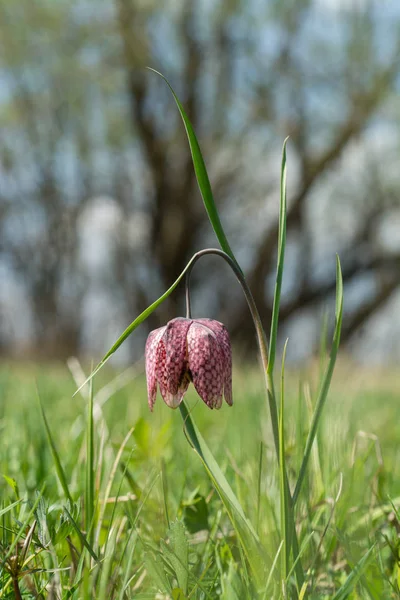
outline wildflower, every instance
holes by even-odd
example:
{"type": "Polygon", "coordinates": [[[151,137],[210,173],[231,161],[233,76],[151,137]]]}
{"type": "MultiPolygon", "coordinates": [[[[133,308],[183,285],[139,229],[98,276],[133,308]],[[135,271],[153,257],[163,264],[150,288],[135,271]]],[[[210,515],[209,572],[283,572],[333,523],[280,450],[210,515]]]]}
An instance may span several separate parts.
{"type": "Polygon", "coordinates": [[[191,380],[202,400],[211,408],[221,408],[223,394],[228,405],[232,405],[232,366],[231,347],[228,333],[223,324],[217,321],[205,318],[197,319],[175,318],[162,327],[151,332],[147,338],[145,354],[149,409],[152,410],[156,399],[157,383],[165,403],[172,408],[176,408],[182,400],[191,380]]]}

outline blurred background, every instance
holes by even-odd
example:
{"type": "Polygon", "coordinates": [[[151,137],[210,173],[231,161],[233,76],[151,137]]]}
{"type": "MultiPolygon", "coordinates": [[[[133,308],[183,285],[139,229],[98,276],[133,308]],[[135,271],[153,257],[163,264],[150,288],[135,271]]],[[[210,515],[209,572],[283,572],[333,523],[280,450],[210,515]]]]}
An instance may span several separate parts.
{"type": "MultiPolygon", "coordinates": [[[[345,285],[344,344],[358,361],[376,363],[400,359],[400,6],[397,0],[288,0],[153,0],[0,0],[0,353],[7,357],[64,358],[73,354],[99,358],[132,319],[172,284],[194,251],[217,244],[203,208],[182,124],[167,85],[144,67],[152,66],[166,75],[182,100],[198,135],[226,233],[251,286],[267,329],[270,322],[276,252],[281,150],[284,138],[290,134],[288,157],[288,242],[281,317],[281,337],[290,336],[289,357],[301,361],[318,349],[319,333],[326,309],[332,311],[335,286],[335,252],[341,256],[345,285]]],[[[225,322],[238,347],[249,350],[257,348],[247,306],[233,275],[218,257],[206,257],[193,272],[193,316],[209,316],[225,322]]],[[[185,311],[182,287],[117,352],[122,362],[141,356],[148,330],[185,311]]]]}

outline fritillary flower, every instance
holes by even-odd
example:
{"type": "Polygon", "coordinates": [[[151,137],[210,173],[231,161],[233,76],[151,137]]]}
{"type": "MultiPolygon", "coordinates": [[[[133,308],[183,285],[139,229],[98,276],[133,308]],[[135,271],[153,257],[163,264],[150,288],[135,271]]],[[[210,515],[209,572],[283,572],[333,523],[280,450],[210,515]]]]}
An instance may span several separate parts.
{"type": "Polygon", "coordinates": [[[231,347],[228,333],[224,325],[217,321],[205,318],[195,319],[175,318],[162,327],[151,332],[147,338],[145,354],[149,409],[152,410],[156,399],[157,385],[166,404],[172,408],[178,407],[187,391],[190,381],[194,384],[196,391],[209,408],[221,408],[223,395],[228,404],[232,406],[232,362],[231,347]]]}

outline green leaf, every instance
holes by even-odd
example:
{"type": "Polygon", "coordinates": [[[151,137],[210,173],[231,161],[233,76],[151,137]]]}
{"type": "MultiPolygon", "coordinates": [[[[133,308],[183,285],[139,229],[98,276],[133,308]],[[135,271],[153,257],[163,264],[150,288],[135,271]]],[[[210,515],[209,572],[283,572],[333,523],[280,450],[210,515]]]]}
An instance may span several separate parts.
{"type": "Polygon", "coordinates": [[[76,522],[66,507],[64,507],[64,510],[66,514],[77,534],[82,544],[88,551],[92,558],[99,564],[99,560],[91,545],[88,541],[76,522]]]}
{"type": "Polygon", "coordinates": [[[194,449],[202,461],[223,503],[243,549],[245,555],[252,570],[257,587],[260,587],[263,581],[265,568],[264,550],[256,533],[253,527],[245,515],[243,509],[229,484],[191,417],[184,402],[181,402],[180,407],[181,414],[184,421],[185,429],[188,439],[194,449]]]}
{"type": "Polygon", "coordinates": [[[19,494],[18,485],[15,479],[12,478],[4,474],[3,473],[3,477],[6,482],[11,488],[14,492],[16,497],[19,498],[19,494]]]}
{"type": "Polygon", "coordinates": [[[179,587],[183,590],[184,594],[187,594],[189,561],[189,547],[184,524],[178,520],[173,522],[169,530],[170,546],[169,561],[175,572],[179,587]]]}
{"type": "Polygon", "coordinates": [[[371,560],[373,555],[373,551],[375,548],[375,543],[360,560],[355,566],[347,578],[345,582],[338,591],[333,597],[332,600],[346,600],[354,589],[357,584],[368,566],[371,560]]]}
{"type": "Polygon", "coordinates": [[[288,138],[286,138],[283,145],[282,155],[281,170],[280,202],[279,221],[278,248],[277,269],[273,305],[269,345],[268,368],[268,373],[272,374],[275,362],[277,338],[279,315],[280,302],[284,263],[286,240],[286,199],[287,195],[286,188],[286,147],[288,138]]]}
{"type": "Polygon", "coordinates": [[[307,440],[300,470],[293,497],[293,504],[295,504],[298,498],[304,478],[311,452],[312,447],[329,389],[335,365],[340,342],[340,338],[343,314],[343,281],[339,257],[337,255],[336,260],[336,297],[335,320],[335,328],[329,361],[321,384],[311,425],[307,440]]]}
{"type": "Polygon", "coordinates": [[[182,589],[178,588],[174,588],[172,591],[172,600],[186,600],[186,596],[182,589]]]}
{"type": "MultiPolygon", "coordinates": [[[[12,543],[8,548],[7,552],[2,558],[0,565],[0,571],[1,571],[9,558],[14,552],[14,550],[18,543],[20,538],[26,533],[26,530],[29,526],[31,519],[34,514],[41,499],[43,491],[43,488],[37,495],[37,497],[33,505],[23,523],[20,524],[20,528],[16,534],[12,543]]],[[[19,501],[0,512],[0,516],[17,504],[19,504],[19,501]]]]}
{"type": "Polygon", "coordinates": [[[126,551],[128,558],[126,564],[124,577],[123,582],[120,588],[120,592],[117,600],[122,600],[126,597],[125,592],[129,584],[129,581],[132,575],[132,567],[134,552],[135,552],[138,535],[137,532],[132,530],[130,534],[130,538],[127,546],[126,551]]]}
{"type": "Polygon", "coordinates": [[[93,381],[91,381],[87,414],[86,447],[86,470],[85,493],[85,527],[90,540],[92,539],[93,520],[95,511],[95,477],[94,454],[94,437],[93,414],[93,381]]]}
{"type": "Polygon", "coordinates": [[[279,556],[282,550],[284,544],[284,540],[282,540],[278,548],[272,564],[269,572],[264,592],[263,597],[262,595],[263,600],[267,600],[268,597],[267,594],[269,591],[269,587],[271,583],[275,568],[278,561],[279,556]]]}
{"type": "Polygon", "coordinates": [[[195,172],[198,184],[208,216],[221,247],[236,263],[236,260],[227,239],[221,223],[214,199],[204,160],[192,125],[182,105],[172,87],[164,75],[154,69],[150,68],[149,69],[160,76],[167,84],[172,93],[184,124],[188,139],[191,152],[195,172]]]}
{"type": "Polygon", "coordinates": [[[14,508],[21,503],[21,500],[18,500],[16,501],[4,508],[0,509],[0,517],[1,517],[5,514],[10,511],[14,508]]]}
{"type": "Polygon", "coordinates": [[[222,600],[241,600],[247,596],[248,598],[248,590],[246,591],[244,584],[237,571],[234,561],[230,560],[229,567],[227,574],[223,574],[224,581],[222,597],[222,600]]]}
{"type": "Polygon", "coordinates": [[[72,497],[70,493],[67,481],[56,446],[46,417],[39,393],[37,390],[37,396],[41,413],[47,436],[48,441],[58,477],[66,498],[72,505],[73,503],[72,497]]]}
{"type": "Polygon", "coordinates": [[[148,572],[150,579],[154,583],[158,590],[165,594],[170,594],[172,590],[171,591],[171,586],[166,575],[162,561],[159,555],[154,556],[152,552],[147,552],[144,560],[147,572],[148,572]]]}
{"type": "Polygon", "coordinates": [[[113,561],[117,550],[116,540],[118,532],[116,528],[110,530],[106,549],[105,554],[102,558],[102,563],[99,586],[96,595],[96,600],[106,600],[110,598],[109,591],[110,593],[110,581],[112,574],[113,561]]]}
{"type": "Polygon", "coordinates": [[[190,501],[183,503],[183,517],[185,525],[189,532],[193,534],[200,531],[209,529],[208,518],[208,507],[205,498],[201,494],[197,493],[194,498],[190,501]]]}
{"type": "Polygon", "coordinates": [[[38,527],[38,537],[40,542],[44,547],[48,545],[50,541],[49,534],[49,529],[47,523],[47,506],[45,501],[42,496],[39,501],[35,513],[35,517],[37,521],[38,527]]]}
{"type": "Polygon", "coordinates": [[[290,517],[291,499],[289,495],[289,490],[286,473],[285,450],[284,410],[284,373],[286,353],[288,340],[286,340],[283,352],[281,374],[281,396],[279,422],[279,443],[280,495],[281,527],[281,538],[284,542],[284,548],[281,557],[282,570],[281,575],[282,580],[286,580],[288,573],[288,564],[291,545],[290,524],[290,517]]]}

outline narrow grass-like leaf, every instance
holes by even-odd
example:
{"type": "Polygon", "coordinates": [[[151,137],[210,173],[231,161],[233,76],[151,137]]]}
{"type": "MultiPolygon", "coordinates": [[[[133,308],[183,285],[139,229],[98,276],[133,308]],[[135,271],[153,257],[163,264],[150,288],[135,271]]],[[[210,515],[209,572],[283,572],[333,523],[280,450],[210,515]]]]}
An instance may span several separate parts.
{"type": "Polygon", "coordinates": [[[18,485],[15,479],[12,478],[4,474],[3,473],[3,478],[13,491],[15,495],[16,498],[19,499],[19,492],[18,485]]]}
{"type": "Polygon", "coordinates": [[[19,529],[14,538],[13,543],[9,547],[7,552],[0,563],[0,571],[6,563],[9,557],[13,554],[14,550],[20,539],[26,532],[27,528],[30,527],[29,523],[36,510],[39,503],[42,497],[43,489],[38,495],[37,493],[37,497],[32,507],[24,521],[21,525],[19,529]]]}
{"type": "Polygon", "coordinates": [[[78,525],[66,507],[64,507],[64,509],[65,513],[70,521],[76,532],[82,544],[88,551],[91,557],[92,557],[98,564],[99,560],[95,552],[85,536],[82,532],[78,525]]]}
{"type": "Polygon", "coordinates": [[[171,585],[165,572],[163,563],[160,554],[153,554],[153,552],[147,552],[145,556],[144,562],[147,571],[151,579],[152,583],[156,586],[158,590],[165,594],[171,595],[172,591],[171,585]]]}
{"type": "Polygon", "coordinates": [[[261,487],[262,479],[263,461],[263,457],[264,447],[262,441],[260,443],[259,461],[258,464],[257,488],[257,506],[256,521],[256,525],[257,535],[259,532],[260,517],[261,499],[261,487]]]}
{"type": "Polygon", "coordinates": [[[286,138],[283,145],[281,168],[280,193],[279,227],[278,240],[278,248],[277,267],[274,296],[270,335],[269,345],[268,368],[268,373],[272,374],[275,362],[277,338],[279,314],[281,291],[283,275],[286,240],[286,206],[287,202],[286,181],[286,147],[288,138],[286,138]]]}
{"type": "Polygon", "coordinates": [[[343,283],[339,257],[337,255],[336,262],[336,298],[335,321],[335,327],[330,356],[321,385],[313,417],[309,434],[307,440],[300,470],[293,497],[293,503],[295,504],[298,498],[306,471],[310,456],[312,447],[329,389],[337,356],[340,340],[343,312],[343,283]]]}
{"type": "Polygon", "coordinates": [[[273,374],[276,352],[279,311],[284,262],[286,239],[286,150],[287,138],[283,145],[281,166],[280,193],[279,223],[278,242],[278,250],[277,267],[273,305],[268,356],[265,377],[266,375],[267,394],[271,419],[271,424],[274,438],[274,442],[278,460],[279,460],[279,428],[277,406],[277,402],[273,374]]]}
{"type": "Polygon", "coordinates": [[[189,546],[184,525],[183,525],[182,521],[176,520],[171,525],[169,532],[171,553],[170,554],[169,559],[174,569],[178,583],[178,585],[183,591],[186,596],[187,592],[189,575],[189,546]]]}
{"type": "Polygon", "coordinates": [[[98,593],[96,595],[97,600],[108,600],[110,597],[110,585],[112,581],[111,575],[114,559],[116,552],[116,548],[117,528],[115,527],[108,531],[108,540],[107,548],[102,564],[99,587],[98,593]]]}
{"type": "Polygon", "coordinates": [[[321,331],[319,345],[319,360],[320,380],[322,380],[327,355],[328,337],[328,327],[329,315],[327,310],[324,310],[321,321],[321,331]]]}
{"type": "Polygon", "coordinates": [[[392,508],[397,516],[399,508],[396,509],[395,506],[400,507],[400,496],[392,500],[389,498],[389,502],[378,506],[371,511],[369,511],[360,518],[353,524],[349,525],[346,530],[349,537],[355,537],[359,535],[359,530],[364,529],[373,525],[379,520],[387,514],[392,508]]]}
{"type": "Polygon", "coordinates": [[[222,226],[215,203],[209,179],[204,161],[197,138],[192,125],[182,105],[172,87],[164,75],[154,69],[150,68],[149,69],[160,76],[167,84],[172,93],[182,119],[184,124],[188,139],[191,152],[195,172],[198,184],[208,216],[215,233],[222,249],[236,262],[234,255],[231,249],[222,226]]]}
{"type": "Polygon", "coordinates": [[[254,575],[257,587],[261,587],[264,577],[265,565],[264,550],[256,533],[253,527],[245,515],[243,509],[229,484],[191,417],[184,402],[181,402],[180,407],[181,414],[184,421],[185,431],[192,446],[201,459],[223,503],[242,546],[243,550],[254,575]]]}
{"type": "Polygon", "coordinates": [[[20,504],[22,500],[18,500],[14,502],[6,507],[2,509],[0,509],[0,517],[1,517],[5,514],[10,511],[19,504],[20,504]]]}
{"type": "Polygon", "coordinates": [[[267,596],[272,579],[273,574],[280,554],[282,550],[284,544],[284,540],[281,540],[280,544],[277,551],[270,569],[267,580],[263,596],[263,600],[268,600],[266,599],[271,598],[271,595],[267,596]]]}
{"type": "Polygon", "coordinates": [[[123,441],[118,451],[111,470],[104,495],[96,530],[95,539],[95,544],[97,548],[100,536],[101,528],[102,528],[105,515],[108,498],[110,497],[111,490],[118,468],[122,455],[127,443],[133,432],[135,428],[131,428],[128,432],[123,441]]]}
{"type": "Polygon", "coordinates": [[[368,566],[373,554],[375,547],[375,543],[366,553],[354,567],[344,583],[338,591],[332,598],[332,600],[346,600],[354,589],[358,583],[364,572],[368,566]]]}
{"type": "MultiPolygon", "coordinates": [[[[288,582],[290,578],[297,568],[302,556],[304,553],[308,545],[311,541],[314,535],[314,531],[312,531],[305,540],[303,540],[301,547],[298,552],[297,556],[290,569],[287,576],[287,580],[288,582]]],[[[305,582],[304,581],[302,585],[303,587],[305,582]]]]}
{"type": "MultiPolygon", "coordinates": [[[[280,445],[280,441],[279,426],[277,412],[277,404],[273,374],[275,362],[277,342],[279,314],[281,293],[284,264],[286,241],[286,223],[287,201],[286,178],[286,149],[288,138],[286,138],[283,145],[281,165],[280,188],[280,198],[279,219],[277,265],[269,345],[268,362],[266,375],[268,394],[268,399],[271,418],[271,424],[273,432],[276,451],[279,459],[280,445]]],[[[285,468],[280,470],[280,478],[284,477],[284,481],[280,481],[280,485],[286,486],[286,495],[288,503],[287,514],[288,519],[287,523],[289,527],[285,542],[288,543],[292,541],[293,545],[293,557],[296,564],[296,575],[298,582],[300,588],[304,581],[304,573],[300,561],[297,560],[298,556],[298,545],[294,519],[293,504],[290,492],[288,479],[285,468]]],[[[290,546],[285,548],[285,554],[290,553],[290,546]]]]}
{"type": "Polygon", "coordinates": [[[290,504],[291,500],[288,496],[289,489],[288,489],[286,473],[285,450],[284,406],[284,373],[286,353],[288,340],[286,340],[283,352],[281,375],[280,405],[279,424],[279,448],[280,490],[281,533],[281,537],[284,542],[285,546],[281,556],[281,564],[282,568],[281,577],[282,582],[287,580],[289,557],[291,545],[291,541],[289,517],[290,504]]]}
{"type": "Polygon", "coordinates": [[[42,417],[45,428],[48,441],[59,481],[63,489],[65,495],[72,505],[73,503],[72,497],[70,493],[67,481],[55,443],[47,420],[40,396],[37,390],[37,396],[42,417]]]}
{"type": "MultiPolygon", "coordinates": [[[[107,521],[108,528],[111,529],[113,526],[116,515],[118,503],[118,499],[120,498],[121,490],[122,486],[124,482],[126,470],[128,469],[126,465],[122,474],[122,478],[120,480],[116,495],[115,500],[112,505],[112,512],[110,517],[107,521]]],[[[134,452],[134,448],[132,448],[126,464],[129,464],[130,461],[134,452]]],[[[108,539],[103,547],[106,554],[108,545],[108,539]]]]}
{"type": "MultiPolygon", "coordinates": [[[[320,445],[320,440],[317,432],[311,452],[310,464],[307,481],[312,481],[312,486],[315,490],[315,501],[317,502],[324,495],[324,484],[323,473],[321,468],[320,445]]],[[[311,426],[314,412],[313,407],[310,388],[309,384],[304,384],[304,400],[307,406],[307,410],[309,417],[308,428],[312,427],[311,426]]],[[[307,503],[310,509],[313,502],[310,485],[308,485],[307,494],[307,503]]]]}
{"type": "Polygon", "coordinates": [[[166,469],[166,465],[163,457],[161,460],[161,470],[162,488],[163,498],[164,510],[167,526],[170,529],[170,524],[168,506],[168,483],[166,469]]]}
{"type": "Polygon", "coordinates": [[[133,558],[136,547],[137,537],[138,537],[137,532],[132,530],[130,534],[127,546],[126,551],[128,558],[126,564],[124,578],[121,586],[119,595],[117,600],[124,600],[126,588],[128,587],[128,583],[132,575],[132,566],[133,558]]]}
{"type": "Polygon", "coordinates": [[[93,417],[93,380],[91,380],[88,407],[86,441],[86,474],[85,497],[85,527],[90,540],[92,537],[93,521],[95,506],[94,507],[95,487],[94,452],[94,440],[93,417]]]}

